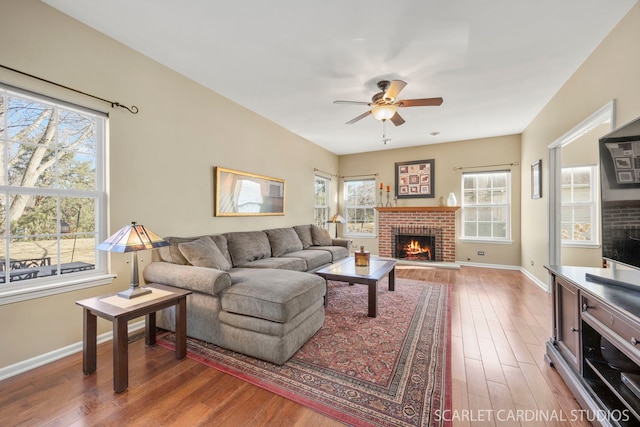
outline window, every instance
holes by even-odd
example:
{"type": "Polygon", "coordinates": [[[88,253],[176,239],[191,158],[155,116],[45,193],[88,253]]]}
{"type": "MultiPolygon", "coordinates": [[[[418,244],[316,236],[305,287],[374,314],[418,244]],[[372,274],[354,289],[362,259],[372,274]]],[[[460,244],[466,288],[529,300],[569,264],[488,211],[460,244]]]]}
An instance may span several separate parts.
{"type": "Polygon", "coordinates": [[[510,195],[511,191],[509,170],[479,173],[462,173],[462,191],[463,195],[462,208],[462,238],[473,240],[506,241],[510,240],[510,195]]]}
{"type": "Polygon", "coordinates": [[[315,176],[315,186],[314,222],[318,227],[324,228],[329,218],[329,196],[330,180],[327,178],[315,176]]]}
{"type": "Polygon", "coordinates": [[[595,182],[596,176],[596,165],[591,166],[569,167],[562,168],[561,173],[561,232],[563,244],[597,244],[597,233],[595,227],[597,223],[596,188],[595,182]]]}
{"type": "Polygon", "coordinates": [[[345,234],[354,235],[359,235],[374,236],[376,232],[375,199],[375,179],[360,180],[345,181],[344,186],[346,222],[346,230],[345,234]]]}
{"type": "Polygon", "coordinates": [[[64,283],[68,286],[71,278],[96,276],[96,272],[105,273],[105,256],[94,249],[103,234],[98,233],[105,215],[104,140],[106,120],[105,115],[44,97],[0,85],[0,233],[2,240],[0,247],[0,296],[6,295],[5,291],[15,294],[27,290],[53,288],[64,283]]]}

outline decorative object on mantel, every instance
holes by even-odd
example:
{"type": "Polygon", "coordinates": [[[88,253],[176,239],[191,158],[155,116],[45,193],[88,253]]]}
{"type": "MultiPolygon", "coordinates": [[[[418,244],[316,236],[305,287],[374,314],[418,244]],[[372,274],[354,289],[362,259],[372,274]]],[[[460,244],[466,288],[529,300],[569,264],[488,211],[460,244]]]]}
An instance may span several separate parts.
{"type": "Polygon", "coordinates": [[[138,262],[137,251],[157,248],[170,245],[169,243],[157,235],[147,229],[142,225],[137,225],[135,221],[130,225],[125,226],[118,231],[103,242],[96,246],[96,249],[106,251],[123,253],[128,252],[132,252],[131,268],[131,283],[128,290],[118,293],[119,297],[130,299],[151,293],[150,289],[143,288],[139,286],[138,262]]]}
{"type": "Polygon", "coordinates": [[[399,198],[434,198],[434,178],[435,174],[434,165],[434,159],[424,160],[404,162],[395,162],[396,196],[399,198]]]}
{"type": "Polygon", "coordinates": [[[441,206],[446,206],[446,205],[445,201],[444,196],[440,196],[438,201],[438,205],[441,206]]]}
{"type": "Polygon", "coordinates": [[[0,67],[31,78],[60,87],[64,89],[69,90],[89,97],[111,104],[111,108],[119,107],[127,110],[133,114],[137,114],[139,111],[138,107],[134,105],[135,106],[128,107],[115,101],[111,101],[64,85],[30,74],[4,65],[0,64],[0,67]]]}
{"type": "Polygon", "coordinates": [[[332,218],[328,221],[326,222],[335,224],[335,238],[339,237],[338,236],[337,232],[338,226],[338,224],[346,223],[346,219],[339,214],[337,212],[336,214],[332,216],[332,218]]]}
{"type": "Polygon", "coordinates": [[[370,258],[370,252],[364,250],[364,246],[360,246],[360,251],[354,252],[355,260],[355,265],[358,267],[365,267],[369,266],[370,258]]]}
{"type": "Polygon", "coordinates": [[[448,197],[447,200],[447,206],[452,207],[457,205],[457,200],[455,194],[452,192],[450,192],[448,197]]]}

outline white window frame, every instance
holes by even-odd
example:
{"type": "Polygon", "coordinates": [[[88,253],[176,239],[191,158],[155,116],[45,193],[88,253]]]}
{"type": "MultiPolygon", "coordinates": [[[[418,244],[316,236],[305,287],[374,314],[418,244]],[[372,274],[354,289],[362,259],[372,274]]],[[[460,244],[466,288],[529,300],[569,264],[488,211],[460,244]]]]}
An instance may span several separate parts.
{"type": "MultiPolygon", "coordinates": [[[[7,181],[3,178],[0,182],[0,192],[7,197],[14,194],[40,194],[52,196],[94,198],[96,202],[95,215],[95,232],[99,241],[103,241],[106,237],[107,200],[106,193],[106,139],[108,123],[108,114],[83,107],[44,95],[0,83],[0,96],[13,96],[32,100],[39,103],[52,105],[56,108],[63,108],[67,110],[73,110],[96,117],[96,189],[88,191],[73,189],[47,188],[34,188],[3,185],[7,181]]],[[[111,283],[115,275],[107,273],[107,254],[101,251],[96,251],[95,258],[95,268],[91,270],[47,277],[15,281],[8,281],[0,285],[0,305],[13,303],[111,283]]],[[[9,253],[10,227],[6,225],[6,233],[3,239],[5,246],[5,253],[9,253]]],[[[1,136],[3,142],[8,142],[8,131],[1,136]]],[[[60,240],[61,232],[60,228],[55,235],[60,240]]],[[[2,128],[7,128],[6,121],[1,124],[2,128]]],[[[8,147],[8,143],[2,143],[0,147],[8,147]]],[[[6,120],[6,113],[3,120],[6,120]]]]}
{"type": "MultiPolygon", "coordinates": [[[[479,242],[499,244],[508,244],[512,243],[511,236],[512,229],[511,212],[512,208],[511,195],[512,190],[511,179],[511,171],[507,170],[493,170],[495,171],[477,172],[463,172],[461,178],[461,221],[460,240],[470,242],[479,242]],[[481,207],[501,207],[506,209],[505,215],[506,221],[506,237],[465,236],[465,220],[467,216],[467,212],[470,207],[476,208],[481,207]],[[465,195],[464,178],[470,176],[476,176],[490,174],[501,174],[504,173],[506,178],[506,203],[476,203],[469,205],[465,200],[465,195]]],[[[481,222],[476,219],[476,223],[481,222]]]]}
{"type": "MultiPolygon", "coordinates": [[[[563,176],[566,170],[573,170],[581,168],[588,168],[590,171],[590,202],[581,202],[565,201],[562,197],[563,191],[561,191],[561,216],[560,221],[561,227],[565,223],[562,218],[562,212],[565,207],[589,207],[591,214],[591,234],[592,238],[589,240],[574,240],[572,235],[570,239],[563,239],[561,233],[561,245],[565,247],[599,247],[599,234],[598,230],[599,218],[598,199],[597,195],[598,169],[597,165],[583,165],[579,166],[573,166],[561,167],[561,189],[568,187],[576,187],[572,181],[567,187],[563,182],[563,176]]],[[[571,223],[575,225],[575,220],[571,223]]],[[[571,176],[573,177],[573,172],[571,176]]]]}
{"type": "Polygon", "coordinates": [[[331,179],[318,175],[314,175],[314,222],[318,226],[322,228],[326,227],[326,221],[330,220],[329,215],[329,211],[330,189],[331,179]],[[317,184],[319,181],[323,182],[326,190],[325,199],[324,205],[317,204],[317,192],[316,194],[317,184]],[[326,220],[324,224],[318,224],[317,222],[318,218],[317,214],[318,210],[324,210],[324,216],[326,220]]]}
{"type": "Polygon", "coordinates": [[[344,201],[344,215],[346,222],[344,225],[344,236],[349,237],[377,237],[377,223],[378,219],[376,209],[375,211],[376,203],[375,195],[376,193],[376,182],[375,178],[365,178],[363,179],[349,179],[344,181],[343,189],[344,201]],[[372,209],[374,220],[373,228],[371,232],[350,232],[349,227],[350,219],[349,215],[350,209],[372,209]],[[348,185],[357,182],[372,184],[373,188],[373,196],[371,200],[371,205],[350,205],[349,202],[348,185]]]}

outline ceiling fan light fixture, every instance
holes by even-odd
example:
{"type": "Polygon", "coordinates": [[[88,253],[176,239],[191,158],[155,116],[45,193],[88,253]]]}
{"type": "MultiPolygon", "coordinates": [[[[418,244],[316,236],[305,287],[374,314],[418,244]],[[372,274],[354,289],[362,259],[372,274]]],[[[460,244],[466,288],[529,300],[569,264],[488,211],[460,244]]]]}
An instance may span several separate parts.
{"type": "Polygon", "coordinates": [[[380,105],[375,107],[371,110],[371,114],[378,120],[383,121],[389,119],[395,115],[396,111],[396,107],[393,105],[388,105],[380,105]]]}

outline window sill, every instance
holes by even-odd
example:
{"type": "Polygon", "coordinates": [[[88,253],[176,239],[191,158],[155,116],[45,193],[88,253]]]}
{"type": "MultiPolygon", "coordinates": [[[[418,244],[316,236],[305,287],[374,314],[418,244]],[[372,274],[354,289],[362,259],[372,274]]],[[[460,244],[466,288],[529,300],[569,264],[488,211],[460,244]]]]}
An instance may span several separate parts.
{"type": "Polygon", "coordinates": [[[78,290],[99,286],[110,284],[116,276],[112,274],[101,274],[89,276],[79,277],[68,280],[58,280],[46,284],[40,283],[33,283],[31,286],[27,286],[16,289],[3,290],[0,294],[0,305],[8,304],[35,299],[78,290]]]}
{"type": "Polygon", "coordinates": [[[587,243],[567,242],[562,242],[561,245],[563,247],[593,249],[597,249],[601,246],[597,243],[587,243]]]}
{"type": "Polygon", "coordinates": [[[481,239],[477,239],[461,238],[458,242],[464,243],[468,243],[489,244],[497,244],[508,245],[513,244],[513,240],[501,240],[481,239]]]}

